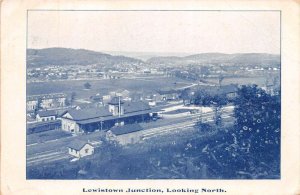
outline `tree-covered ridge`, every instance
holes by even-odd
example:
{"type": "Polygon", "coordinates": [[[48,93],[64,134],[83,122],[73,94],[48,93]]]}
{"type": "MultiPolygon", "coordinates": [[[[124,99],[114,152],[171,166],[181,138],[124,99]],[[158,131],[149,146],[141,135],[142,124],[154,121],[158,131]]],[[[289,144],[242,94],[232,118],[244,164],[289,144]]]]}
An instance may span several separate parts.
{"type": "Polygon", "coordinates": [[[198,63],[203,64],[224,64],[237,65],[258,66],[256,65],[264,66],[279,67],[280,63],[280,55],[263,53],[238,53],[234,54],[216,53],[201,53],[199,54],[191,55],[183,57],[170,56],[158,57],[153,57],[147,60],[148,63],[155,63],[179,65],[188,64],[198,63]]]}
{"type": "Polygon", "coordinates": [[[99,64],[112,65],[120,63],[142,63],[142,61],[137,59],[123,56],[115,56],[99,52],[82,49],[57,48],[56,48],[48,48],[44,49],[27,49],[27,67],[39,66],[50,65],[84,65],[99,64]]]}

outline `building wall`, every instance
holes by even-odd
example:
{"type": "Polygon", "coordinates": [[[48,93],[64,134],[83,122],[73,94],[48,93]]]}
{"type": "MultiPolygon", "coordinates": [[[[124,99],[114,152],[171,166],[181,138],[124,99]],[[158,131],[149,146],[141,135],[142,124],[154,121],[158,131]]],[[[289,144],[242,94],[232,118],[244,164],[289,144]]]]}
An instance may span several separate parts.
{"type": "Polygon", "coordinates": [[[66,98],[64,97],[60,98],[58,98],[57,101],[60,107],[64,107],[66,102],[66,98]]]}
{"type": "Polygon", "coordinates": [[[79,151],[76,150],[71,148],[68,148],[68,150],[69,154],[78,158],[79,158],[80,154],[79,151]]]}
{"type": "MultiPolygon", "coordinates": [[[[109,112],[110,112],[115,116],[119,114],[119,106],[117,105],[109,105],[109,112]]],[[[121,106],[120,115],[122,115],[124,114],[124,107],[121,103],[121,105],[120,108],[121,106]]]]}
{"type": "Polygon", "coordinates": [[[44,109],[51,108],[55,105],[54,104],[53,99],[42,99],[40,105],[40,107],[44,109]]]}
{"type": "Polygon", "coordinates": [[[85,146],[84,147],[80,149],[80,151],[74,149],[69,147],[68,150],[69,154],[78,158],[84,157],[90,155],[94,154],[94,147],[89,144],[85,144],[85,146]]]}
{"type": "Polygon", "coordinates": [[[80,157],[89,156],[87,155],[92,155],[94,152],[94,147],[89,144],[86,144],[80,151],[80,157]]]}
{"type": "Polygon", "coordinates": [[[41,117],[38,115],[37,114],[36,119],[38,122],[51,121],[56,120],[56,117],[55,116],[41,117]]]}
{"type": "Polygon", "coordinates": [[[36,100],[30,100],[32,101],[27,101],[26,105],[27,109],[27,111],[32,111],[38,108],[38,101],[36,100]]]}
{"type": "Polygon", "coordinates": [[[73,133],[78,133],[80,132],[79,125],[74,121],[69,119],[63,118],[61,119],[62,123],[62,130],[67,131],[73,133]]]}

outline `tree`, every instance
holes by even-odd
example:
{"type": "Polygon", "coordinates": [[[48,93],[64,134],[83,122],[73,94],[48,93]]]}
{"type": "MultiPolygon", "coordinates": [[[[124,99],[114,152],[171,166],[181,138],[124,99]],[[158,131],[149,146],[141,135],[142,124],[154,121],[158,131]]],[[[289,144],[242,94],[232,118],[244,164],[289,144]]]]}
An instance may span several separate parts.
{"type": "Polygon", "coordinates": [[[222,81],[226,78],[222,75],[219,75],[218,81],[219,85],[220,88],[222,85],[222,81]]]}
{"type": "Polygon", "coordinates": [[[190,93],[190,89],[184,89],[181,93],[181,97],[183,100],[184,105],[185,105],[191,100],[190,93]]]}
{"type": "Polygon", "coordinates": [[[86,89],[90,89],[91,88],[91,84],[88,82],[87,81],[84,85],[85,90],[86,89]]]}
{"type": "Polygon", "coordinates": [[[250,86],[244,86],[238,90],[238,96],[235,101],[235,108],[234,112],[236,120],[235,130],[235,134],[239,143],[237,144],[241,147],[248,147],[250,152],[257,156],[257,155],[264,159],[271,154],[273,155],[271,158],[274,158],[274,155],[278,156],[279,156],[280,144],[280,95],[273,96],[269,95],[263,90],[254,85],[250,86]]]}
{"type": "Polygon", "coordinates": [[[205,77],[209,75],[210,73],[209,67],[205,66],[201,66],[200,71],[202,76],[203,75],[205,77]]]}
{"type": "Polygon", "coordinates": [[[71,105],[72,105],[74,101],[77,94],[75,93],[77,92],[72,92],[70,97],[70,101],[71,105]]]}

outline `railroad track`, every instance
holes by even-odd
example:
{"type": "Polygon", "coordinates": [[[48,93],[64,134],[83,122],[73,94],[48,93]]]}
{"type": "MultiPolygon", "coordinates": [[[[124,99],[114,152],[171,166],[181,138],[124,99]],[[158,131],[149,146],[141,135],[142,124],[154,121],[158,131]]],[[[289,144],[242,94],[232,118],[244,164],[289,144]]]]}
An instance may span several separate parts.
{"type": "Polygon", "coordinates": [[[71,157],[67,154],[67,150],[66,152],[60,151],[56,151],[50,150],[52,151],[48,151],[39,153],[34,153],[36,154],[29,156],[31,157],[27,157],[26,162],[27,160],[27,165],[32,165],[41,163],[45,161],[49,162],[53,162],[54,161],[66,159],[70,158],[71,157]]]}
{"type": "MultiPolygon", "coordinates": [[[[206,121],[203,123],[207,123],[212,122],[214,121],[213,117],[213,113],[207,113],[200,115],[195,115],[190,116],[186,117],[191,119],[191,120],[184,122],[166,126],[161,127],[153,128],[143,131],[143,134],[139,137],[143,140],[148,139],[154,136],[161,134],[167,133],[173,131],[177,129],[187,128],[195,125],[195,123],[199,121],[199,117],[201,116],[203,121],[206,121]]],[[[222,118],[228,118],[232,117],[231,112],[227,111],[228,112],[225,112],[230,114],[225,114],[223,111],[223,115],[222,118]]]]}
{"type": "MultiPolygon", "coordinates": [[[[213,112],[206,112],[208,113],[189,115],[191,116],[181,117],[184,119],[188,119],[190,120],[186,121],[169,125],[158,127],[148,129],[141,131],[139,135],[141,141],[142,140],[149,139],[152,137],[174,131],[178,132],[179,129],[188,128],[193,127],[198,120],[199,122],[199,117],[201,117],[206,123],[213,122],[213,118],[214,114],[213,112]]],[[[62,148],[61,148],[57,150],[51,150],[38,153],[33,153],[35,154],[28,155],[26,160],[28,165],[30,166],[44,162],[51,162],[66,159],[71,159],[71,156],[68,155],[67,150],[63,151],[62,152],[62,148]]],[[[223,111],[222,114],[222,118],[230,118],[232,114],[232,111],[223,111]]]]}

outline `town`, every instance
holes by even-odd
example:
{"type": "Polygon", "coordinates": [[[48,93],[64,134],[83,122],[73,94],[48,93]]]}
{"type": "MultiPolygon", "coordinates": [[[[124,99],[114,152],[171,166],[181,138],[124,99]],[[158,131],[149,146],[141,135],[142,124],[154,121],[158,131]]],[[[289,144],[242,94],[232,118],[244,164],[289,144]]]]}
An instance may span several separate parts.
{"type": "MultiPolygon", "coordinates": [[[[186,150],[192,147],[191,139],[204,137],[208,140],[223,133],[224,129],[230,128],[236,124],[236,101],[243,86],[252,85],[271,97],[280,95],[280,83],[279,78],[280,66],[261,65],[209,64],[194,64],[170,67],[166,62],[163,66],[157,61],[152,62],[148,61],[130,64],[117,63],[109,67],[101,65],[48,65],[37,68],[27,68],[27,75],[27,140],[27,171],[31,177],[41,177],[37,167],[51,166],[60,164],[69,167],[77,167],[79,163],[91,160],[101,161],[104,154],[111,156],[120,149],[129,156],[136,153],[136,146],[141,147],[138,153],[152,150],[155,145],[159,148],[186,143],[186,150]],[[141,67],[139,63],[144,63],[141,67]]],[[[76,171],[76,177],[86,177],[88,168],[84,167],[76,171]]],[[[102,160],[104,164],[111,157],[102,160]]],[[[207,171],[201,172],[205,177],[207,171]]]]}

